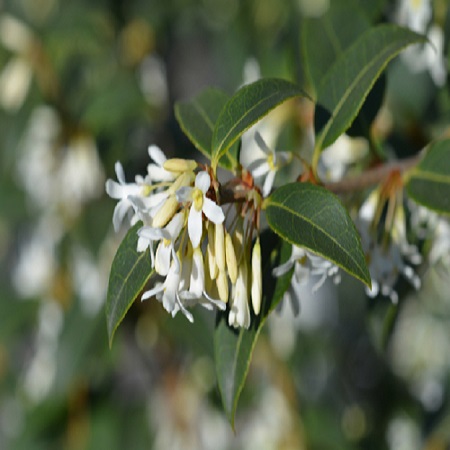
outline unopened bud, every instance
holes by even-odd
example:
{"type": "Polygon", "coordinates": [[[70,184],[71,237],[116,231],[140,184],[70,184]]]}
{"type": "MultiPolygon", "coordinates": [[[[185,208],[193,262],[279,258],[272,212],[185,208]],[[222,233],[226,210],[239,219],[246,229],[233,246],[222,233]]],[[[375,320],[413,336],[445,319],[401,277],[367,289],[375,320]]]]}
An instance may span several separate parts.
{"type": "Polygon", "coordinates": [[[179,203],[174,195],[173,195],[168,198],[156,214],[152,222],[152,226],[155,228],[161,228],[165,226],[174,215],[178,208],[179,203]]]}
{"type": "Polygon", "coordinates": [[[262,281],[261,258],[261,254],[260,241],[258,236],[254,245],[252,253],[252,259],[251,263],[252,267],[251,295],[253,310],[256,315],[260,314],[262,295],[262,281]]]}
{"type": "Polygon", "coordinates": [[[228,273],[230,280],[233,285],[236,283],[238,272],[237,262],[236,255],[232,239],[229,233],[226,233],[225,238],[225,248],[226,262],[228,273]]]}
{"type": "Polygon", "coordinates": [[[215,224],[215,258],[219,271],[224,271],[226,266],[225,250],[224,229],[223,223],[215,224]]]}
{"type": "Polygon", "coordinates": [[[208,242],[207,249],[208,263],[209,271],[211,279],[216,279],[218,273],[218,269],[215,258],[215,254],[214,247],[215,243],[214,236],[214,225],[211,223],[209,223],[208,230],[208,242]]]}
{"type": "Polygon", "coordinates": [[[229,289],[228,288],[228,279],[225,271],[224,270],[219,272],[217,279],[217,287],[220,300],[224,302],[224,303],[228,302],[229,289]]]}
{"type": "Polygon", "coordinates": [[[173,158],[165,161],[163,165],[164,169],[171,172],[190,172],[194,171],[197,167],[197,162],[193,160],[189,160],[180,158],[173,158]]]}
{"type": "Polygon", "coordinates": [[[185,186],[190,186],[194,180],[195,178],[194,173],[192,172],[184,172],[179,175],[169,188],[168,190],[170,194],[175,194],[178,189],[185,186]]]}

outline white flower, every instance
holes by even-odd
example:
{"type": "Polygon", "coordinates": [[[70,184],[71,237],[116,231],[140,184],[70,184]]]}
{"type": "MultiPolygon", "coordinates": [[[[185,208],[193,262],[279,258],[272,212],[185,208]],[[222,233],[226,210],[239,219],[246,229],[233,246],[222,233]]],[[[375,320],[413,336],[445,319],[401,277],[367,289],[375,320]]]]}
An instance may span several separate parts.
{"type": "Polygon", "coordinates": [[[400,5],[397,14],[397,22],[401,25],[406,26],[419,33],[425,33],[428,24],[432,15],[432,9],[431,0],[400,0],[400,5]]]}
{"type": "Polygon", "coordinates": [[[137,251],[142,252],[149,248],[151,257],[152,265],[155,269],[157,273],[163,276],[167,275],[171,262],[171,255],[178,265],[179,263],[175,251],[174,244],[180,233],[184,224],[184,213],[180,212],[175,215],[165,228],[156,228],[148,226],[141,227],[138,231],[138,246],[137,251]],[[159,241],[161,240],[156,253],[156,260],[153,249],[153,242],[159,241]]]}
{"type": "Polygon", "coordinates": [[[255,140],[259,147],[264,152],[265,157],[254,160],[248,167],[248,169],[252,174],[254,178],[265,177],[262,190],[263,197],[267,197],[270,193],[273,186],[276,173],[280,168],[291,160],[292,155],[288,152],[275,152],[275,150],[269,148],[263,139],[259,132],[255,132],[255,140]]]}
{"type": "Polygon", "coordinates": [[[196,303],[199,303],[207,309],[211,310],[213,305],[217,306],[219,309],[224,310],[226,306],[225,303],[220,300],[212,298],[206,291],[205,286],[205,271],[203,257],[201,249],[198,247],[193,250],[191,257],[183,258],[182,276],[180,298],[190,306],[196,303]]]}
{"type": "Polygon", "coordinates": [[[167,160],[165,155],[160,148],[155,145],[151,145],[148,149],[149,156],[154,162],[147,165],[147,170],[149,177],[152,182],[162,182],[166,181],[167,182],[175,180],[175,174],[164,169],[164,164],[167,160]]]}
{"type": "Polygon", "coordinates": [[[180,309],[190,322],[193,322],[193,316],[184,306],[179,295],[180,291],[180,287],[181,273],[180,268],[173,259],[166,278],[163,283],[158,283],[151,289],[145,292],[141,297],[142,301],[155,296],[163,305],[167,312],[171,313],[173,318],[180,309]]]}
{"type": "Polygon", "coordinates": [[[356,226],[361,236],[361,241],[368,265],[372,285],[372,289],[366,288],[366,294],[371,297],[376,297],[379,293],[390,298],[393,303],[398,303],[398,295],[394,288],[400,275],[402,275],[417,289],[421,286],[421,281],[411,266],[405,263],[405,259],[415,264],[421,262],[421,256],[416,247],[408,243],[406,239],[406,232],[404,220],[403,205],[397,207],[393,224],[391,229],[390,240],[387,244],[378,242],[372,230],[373,221],[378,207],[378,191],[374,191],[361,207],[356,222],[356,226]]]}
{"type": "Polygon", "coordinates": [[[349,166],[357,161],[362,159],[368,152],[368,142],[363,138],[352,138],[345,134],[342,134],[333,144],[325,149],[321,154],[318,167],[318,173],[321,180],[331,182],[340,180],[345,174],[349,166]]]}
{"type": "Polygon", "coordinates": [[[322,286],[328,277],[333,277],[333,281],[336,285],[340,282],[341,278],[338,266],[325,259],[321,257],[308,252],[308,258],[310,262],[311,268],[310,272],[312,276],[320,276],[319,280],[316,282],[312,288],[312,291],[315,292],[322,286]]]}
{"type": "Polygon", "coordinates": [[[184,202],[190,201],[192,203],[190,209],[188,219],[188,234],[194,249],[200,244],[203,228],[202,212],[212,222],[216,224],[223,222],[225,217],[223,212],[220,206],[206,196],[211,184],[210,175],[205,171],[200,171],[195,178],[195,187],[188,186],[182,187],[177,191],[177,197],[179,201],[184,202]]]}
{"type": "Polygon", "coordinates": [[[112,198],[119,200],[114,210],[113,217],[113,223],[115,231],[117,232],[126,215],[135,208],[129,197],[140,197],[142,193],[142,187],[136,183],[126,183],[124,171],[120,162],[116,162],[115,167],[118,183],[110,179],[106,180],[106,193],[112,198]]]}

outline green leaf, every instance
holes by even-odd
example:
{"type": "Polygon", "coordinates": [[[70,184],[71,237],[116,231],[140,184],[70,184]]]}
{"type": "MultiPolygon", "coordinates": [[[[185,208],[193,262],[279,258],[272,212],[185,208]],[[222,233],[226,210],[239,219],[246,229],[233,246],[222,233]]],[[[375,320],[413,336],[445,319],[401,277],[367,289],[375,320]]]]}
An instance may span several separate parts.
{"type": "Polygon", "coordinates": [[[305,248],[329,260],[369,286],[371,281],[361,244],[359,235],[349,215],[336,196],[322,187],[307,183],[289,183],[275,190],[266,201],[266,215],[269,226],[284,239],[291,243],[305,248]]]}
{"type": "MultiPolygon", "coordinates": [[[[177,102],[175,105],[175,116],[181,128],[197,149],[210,159],[212,150],[211,145],[214,128],[219,115],[229,98],[227,94],[220,90],[215,88],[206,88],[193,98],[189,100],[177,102]]],[[[231,150],[224,155],[218,164],[227,169],[233,169],[237,164],[236,151],[231,150]]]]}
{"type": "Polygon", "coordinates": [[[354,41],[370,27],[370,22],[359,0],[332,1],[326,12],[318,18],[305,18],[301,24],[300,43],[303,74],[307,84],[311,88],[312,92],[316,92],[321,82],[335,62],[354,41]],[[352,25],[348,26],[349,17],[352,17],[352,25]]]}
{"type": "Polygon", "coordinates": [[[216,327],[214,335],[214,344],[215,360],[218,383],[225,412],[233,428],[238,401],[245,383],[251,361],[251,357],[261,330],[268,316],[279,303],[290,284],[293,270],[278,278],[272,276],[272,267],[286,261],[290,257],[291,246],[284,241],[278,243],[278,249],[271,254],[266,254],[274,245],[273,241],[274,237],[273,233],[265,232],[261,236],[262,261],[267,261],[264,271],[263,282],[263,296],[261,312],[258,317],[252,316],[251,327],[247,330],[242,328],[237,330],[228,326],[228,312],[218,312],[216,327]]]}
{"type": "Polygon", "coordinates": [[[450,214],[450,139],[439,141],[430,145],[424,157],[416,167],[410,172],[408,181],[406,187],[408,194],[418,203],[428,208],[444,214],[450,214]]]}
{"type": "Polygon", "coordinates": [[[243,87],[226,103],[220,114],[215,127],[212,140],[212,164],[214,168],[220,159],[240,137],[245,131],[276,107],[290,98],[298,96],[307,96],[299,87],[288,81],[282,79],[270,78],[259,80],[243,87]]]}
{"type": "Polygon", "coordinates": [[[425,42],[426,38],[408,29],[399,27],[395,25],[380,25],[366,31],[344,53],[335,63],[323,79],[318,89],[318,103],[330,112],[330,118],[318,136],[314,157],[313,166],[316,166],[321,150],[330,145],[349,127],[360,109],[368,93],[388,62],[407,46],[414,43],[425,42]]]}
{"type": "Polygon", "coordinates": [[[148,248],[145,252],[140,253],[136,251],[138,238],[137,231],[142,225],[141,221],[129,230],[119,247],[112,264],[109,281],[106,304],[106,311],[107,325],[110,347],[111,345],[115,331],[134,301],[138,296],[151,276],[153,271],[151,265],[151,261],[148,248]]]}

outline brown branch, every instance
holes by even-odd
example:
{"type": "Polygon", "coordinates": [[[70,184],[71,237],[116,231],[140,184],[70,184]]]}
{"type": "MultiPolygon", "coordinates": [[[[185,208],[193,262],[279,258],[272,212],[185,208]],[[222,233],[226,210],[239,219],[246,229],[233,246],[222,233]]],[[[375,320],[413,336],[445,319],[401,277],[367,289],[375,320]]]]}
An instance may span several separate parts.
{"type": "Polygon", "coordinates": [[[367,170],[360,175],[341,180],[341,181],[327,183],[323,184],[325,188],[336,194],[341,194],[354,192],[365,189],[380,182],[385,179],[391,172],[396,171],[403,172],[414,167],[419,162],[422,155],[420,154],[413,157],[397,161],[387,163],[367,170]]]}

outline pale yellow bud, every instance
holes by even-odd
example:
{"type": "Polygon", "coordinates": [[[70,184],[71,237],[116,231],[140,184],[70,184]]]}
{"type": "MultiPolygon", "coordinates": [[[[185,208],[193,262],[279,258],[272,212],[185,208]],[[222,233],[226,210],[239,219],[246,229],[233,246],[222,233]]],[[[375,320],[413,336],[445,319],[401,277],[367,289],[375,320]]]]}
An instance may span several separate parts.
{"type": "Polygon", "coordinates": [[[152,222],[152,226],[156,228],[161,228],[165,226],[172,218],[176,212],[179,204],[175,196],[174,195],[167,198],[165,202],[156,214],[152,222]]]}
{"type": "Polygon", "coordinates": [[[213,243],[212,245],[210,241],[208,241],[208,245],[206,247],[206,258],[208,261],[208,265],[209,275],[213,281],[214,280],[216,279],[219,272],[219,268],[218,268],[216,263],[216,259],[214,256],[214,245],[213,243]]]}
{"type": "Polygon", "coordinates": [[[218,267],[219,271],[224,271],[226,266],[225,251],[224,228],[223,223],[215,224],[215,251],[214,249],[215,255],[216,263],[218,267]]]}
{"type": "Polygon", "coordinates": [[[217,287],[220,300],[224,302],[224,303],[228,302],[229,289],[228,288],[228,279],[225,271],[224,270],[219,272],[217,279],[217,287]]]}
{"type": "Polygon", "coordinates": [[[171,172],[190,172],[194,171],[197,167],[197,162],[193,160],[189,160],[180,158],[173,158],[165,161],[163,165],[164,169],[171,172]]]}
{"type": "Polygon", "coordinates": [[[168,190],[170,194],[175,194],[177,190],[181,188],[182,187],[191,185],[195,178],[194,173],[192,172],[186,172],[179,175],[169,188],[169,190],[168,190]]]}
{"type": "Polygon", "coordinates": [[[253,309],[256,315],[260,313],[262,297],[262,279],[261,258],[261,254],[260,241],[258,236],[254,245],[252,252],[252,259],[251,263],[252,269],[251,292],[251,297],[253,309]]]}
{"type": "Polygon", "coordinates": [[[226,233],[225,238],[225,247],[226,263],[229,277],[232,284],[235,284],[237,279],[238,273],[238,269],[236,255],[232,239],[229,233],[226,233]]]}

